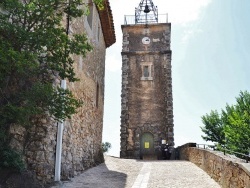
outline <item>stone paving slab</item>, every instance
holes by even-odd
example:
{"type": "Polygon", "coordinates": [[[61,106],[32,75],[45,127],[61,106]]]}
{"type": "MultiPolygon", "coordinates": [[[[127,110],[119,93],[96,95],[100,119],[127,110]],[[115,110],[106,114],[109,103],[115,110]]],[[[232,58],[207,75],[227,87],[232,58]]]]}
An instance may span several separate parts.
{"type": "Polygon", "coordinates": [[[109,156],[105,156],[105,163],[98,166],[85,171],[85,172],[68,182],[63,182],[62,188],[219,188],[220,186],[208,175],[201,169],[192,163],[187,161],[146,161],[127,159],[121,159],[109,156]]]}
{"type": "Polygon", "coordinates": [[[152,162],[152,166],[150,180],[148,184],[148,188],[218,188],[220,187],[217,182],[214,181],[208,174],[198,167],[192,163],[188,161],[162,161],[158,162],[152,162]]]}

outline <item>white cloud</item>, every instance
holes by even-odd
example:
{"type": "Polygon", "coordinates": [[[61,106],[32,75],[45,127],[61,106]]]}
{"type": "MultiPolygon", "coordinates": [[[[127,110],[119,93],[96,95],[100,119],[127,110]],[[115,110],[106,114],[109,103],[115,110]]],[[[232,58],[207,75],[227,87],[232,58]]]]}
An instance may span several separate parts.
{"type": "Polygon", "coordinates": [[[210,4],[212,0],[171,0],[165,1],[159,0],[155,2],[155,4],[159,3],[158,4],[159,13],[164,13],[165,10],[168,13],[169,17],[169,21],[174,24],[185,24],[198,20],[203,9],[204,8],[210,4]]]}

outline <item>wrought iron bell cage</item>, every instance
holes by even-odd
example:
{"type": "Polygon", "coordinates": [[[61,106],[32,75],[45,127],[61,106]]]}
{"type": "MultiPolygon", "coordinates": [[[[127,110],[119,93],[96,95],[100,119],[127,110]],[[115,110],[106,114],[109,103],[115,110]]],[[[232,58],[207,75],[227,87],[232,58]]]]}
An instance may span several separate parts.
{"type": "Polygon", "coordinates": [[[152,0],[141,0],[141,1],[138,7],[136,8],[135,9],[135,24],[143,24],[158,23],[158,10],[157,6],[154,6],[154,4],[152,0]]]}

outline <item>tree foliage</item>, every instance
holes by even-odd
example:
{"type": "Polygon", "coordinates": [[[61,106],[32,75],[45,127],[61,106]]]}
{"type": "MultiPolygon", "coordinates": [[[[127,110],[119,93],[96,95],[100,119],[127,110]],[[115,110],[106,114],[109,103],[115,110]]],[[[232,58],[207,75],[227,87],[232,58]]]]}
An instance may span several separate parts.
{"type": "Polygon", "coordinates": [[[211,111],[210,114],[205,114],[207,115],[202,116],[202,122],[205,126],[200,128],[202,129],[202,130],[205,134],[206,135],[201,137],[206,141],[210,141],[215,142],[220,144],[224,144],[225,137],[224,130],[223,132],[224,127],[223,122],[222,122],[220,114],[216,111],[211,111]]]}
{"type": "Polygon", "coordinates": [[[204,125],[201,129],[206,135],[201,137],[206,140],[212,141],[224,146],[228,149],[233,151],[242,153],[249,154],[250,148],[250,144],[249,146],[250,140],[250,93],[246,91],[244,92],[240,92],[240,96],[236,98],[236,105],[227,105],[222,111],[220,115],[217,111],[211,111],[211,113],[201,117],[204,125]]]}
{"type": "MultiPolygon", "coordinates": [[[[62,89],[56,85],[55,80],[67,79],[70,83],[78,80],[74,71],[73,66],[74,62],[73,55],[81,55],[85,56],[92,48],[84,34],[80,34],[68,35],[67,21],[81,16],[88,12],[87,6],[83,0],[1,0],[0,3],[0,132],[0,148],[1,152],[8,145],[9,139],[8,133],[10,125],[17,124],[27,127],[31,126],[31,119],[37,116],[48,115],[57,120],[64,120],[74,114],[82,102],[74,97],[71,91],[62,89]]],[[[102,6],[102,0],[94,0],[100,9],[102,6]]]]}
{"type": "Polygon", "coordinates": [[[102,144],[102,149],[103,153],[108,152],[111,147],[111,143],[107,142],[103,143],[102,144]]]}

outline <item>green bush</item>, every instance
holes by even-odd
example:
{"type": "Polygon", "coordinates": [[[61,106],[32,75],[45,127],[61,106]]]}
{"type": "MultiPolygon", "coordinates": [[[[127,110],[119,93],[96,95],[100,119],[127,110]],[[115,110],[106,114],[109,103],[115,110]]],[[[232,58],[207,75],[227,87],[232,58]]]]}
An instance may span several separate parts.
{"type": "Polygon", "coordinates": [[[102,149],[103,153],[108,152],[111,147],[111,143],[107,142],[103,143],[102,144],[102,149]]]}
{"type": "Polygon", "coordinates": [[[4,168],[13,169],[20,171],[24,169],[25,168],[24,163],[22,159],[22,155],[14,150],[9,148],[4,148],[6,149],[1,150],[0,157],[0,168],[4,168]]]}

